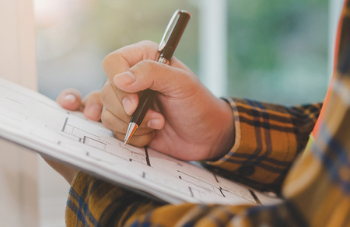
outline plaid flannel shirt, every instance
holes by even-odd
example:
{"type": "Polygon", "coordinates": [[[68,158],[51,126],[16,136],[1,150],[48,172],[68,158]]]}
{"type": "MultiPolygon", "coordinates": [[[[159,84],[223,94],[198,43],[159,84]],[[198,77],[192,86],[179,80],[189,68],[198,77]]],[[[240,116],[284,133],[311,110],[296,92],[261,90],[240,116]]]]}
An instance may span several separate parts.
{"type": "Polygon", "coordinates": [[[314,141],[311,141],[303,155],[298,155],[304,149],[321,109],[321,104],[292,107],[287,107],[240,99],[227,99],[232,107],[236,127],[235,143],[232,149],[220,160],[206,163],[222,173],[228,173],[244,182],[263,189],[272,189],[276,191],[281,191],[282,203],[269,206],[258,206],[246,205],[236,206],[209,204],[194,204],[186,203],[178,205],[166,204],[149,199],[106,182],[83,172],[78,172],[72,185],[67,203],[66,216],[66,226],[248,226],[327,226],[331,227],[350,226],[350,65],[350,0],[346,0],[343,10],[341,22],[339,26],[336,59],[340,59],[337,64],[338,70],[334,75],[327,94],[327,101],[322,110],[322,120],[317,123],[319,130],[314,141]]]}

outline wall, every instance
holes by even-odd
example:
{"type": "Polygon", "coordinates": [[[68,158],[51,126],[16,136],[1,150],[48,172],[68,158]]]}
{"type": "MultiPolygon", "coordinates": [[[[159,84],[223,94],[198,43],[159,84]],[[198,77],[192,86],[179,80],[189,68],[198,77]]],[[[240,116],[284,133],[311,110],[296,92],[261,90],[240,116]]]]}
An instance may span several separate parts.
{"type": "MultiPolygon", "coordinates": [[[[22,148],[14,144],[0,140],[0,207],[0,214],[1,226],[22,227],[39,225],[38,196],[38,182],[37,155],[22,148]]],[[[37,90],[35,51],[35,27],[33,15],[33,8],[31,0],[2,0],[0,4],[0,77],[10,80],[34,90],[37,90]]]]}

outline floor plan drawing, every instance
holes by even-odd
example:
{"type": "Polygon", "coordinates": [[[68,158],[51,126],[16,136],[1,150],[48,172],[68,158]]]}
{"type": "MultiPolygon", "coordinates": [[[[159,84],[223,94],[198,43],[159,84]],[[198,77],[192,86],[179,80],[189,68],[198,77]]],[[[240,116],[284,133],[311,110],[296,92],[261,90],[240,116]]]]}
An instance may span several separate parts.
{"type": "MultiPolygon", "coordinates": [[[[91,173],[109,180],[150,194],[171,203],[190,202],[231,204],[258,203],[251,189],[228,180],[210,172],[195,163],[191,163],[178,160],[149,148],[139,148],[128,145],[124,146],[122,142],[113,137],[113,133],[107,129],[99,122],[93,122],[86,119],[81,113],[64,110],[55,102],[39,94],[4,80],[0,79],[0,136],[4,138],[32,149],[43,155],[59,160],[91,173]]],[[[262,201],[276,203],[278,199],[271,199],[263,197],[262,201]]],[[[258,197],[264,195],[258,194],[258,197]]]]}
{"type": "Polygon", "coordinates": [[[69,118],[67,117],[63,125],[62,132],[64,133],[63,135],[71,138],[77,140],[77,141],[87,145],[103,151],[106,151],[108,142],[102,140],[96,135],[92,134],[92,133],[79,128],[69,123],[69,118]]]}

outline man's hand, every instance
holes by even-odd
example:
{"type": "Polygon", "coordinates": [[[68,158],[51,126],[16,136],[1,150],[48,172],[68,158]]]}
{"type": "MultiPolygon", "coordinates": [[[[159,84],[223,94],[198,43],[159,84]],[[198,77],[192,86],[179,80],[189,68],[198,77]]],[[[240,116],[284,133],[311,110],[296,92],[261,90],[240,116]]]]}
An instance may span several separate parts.
{"type": "MultiPolygon", "coordinates": [[[[75,111],[78,110],[82,111],[88,119],[96,121],[100,121],[101,117],[102,108],[102,104],[100,100],[100,92],[92,92],[82,101],[80,93],[74,89],[67,89],[62,91],[56,100],[61,106],[69,110],[75,111]]],[[[45,158],[43,159],[54,169],[67,180],[69,184],[72,184],[75,175],[77,170],[71,167],[61,163],[45,158]]]]}
{"type": "Polygon", "coordinates": [[[112,130],[118,139],[123,140],[129,123],[130,117],[137,107],[139,99],[138,93],[148,88],[157,91],[154,102],[154,106],[147,113],[141,125],[129,143],[138,146],[146,145],[159,151],[184,160],[201,160],[221,158],[233,145],[234,131],[234,121],[230,106],[224,101],[215,97],[182,62],[173,57],[170,66],[156,62],[158,45],[152,42],[144,41],[118,50],[108,55],[103,62],[104,69],[109,79],[102,91],[101,98],[104,107],[102,115],[102,121],[104,125],[112,130]]]}

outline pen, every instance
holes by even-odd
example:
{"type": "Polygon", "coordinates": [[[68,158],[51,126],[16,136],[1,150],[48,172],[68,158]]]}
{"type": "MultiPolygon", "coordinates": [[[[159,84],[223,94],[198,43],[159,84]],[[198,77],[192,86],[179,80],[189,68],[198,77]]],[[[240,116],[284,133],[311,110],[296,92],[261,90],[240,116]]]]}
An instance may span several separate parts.
{"type": "MultiPolygon", "coordinates": [[[[159,45],[158,50],[159,53],[158,62],[165,64],[169,64],[177,45],[190,18],[190,14],[186,11],[182,10],[177,10],[173,15],[167,27],[159,45]]],[[[154,96],[156,92],[147,88],[141,95],[139,100],[139,104],[134,113],[132,114],[124,141],[124,146],[128,143],[133,135],[140,125],[144,117],[152,102],[154,96]]]]}

